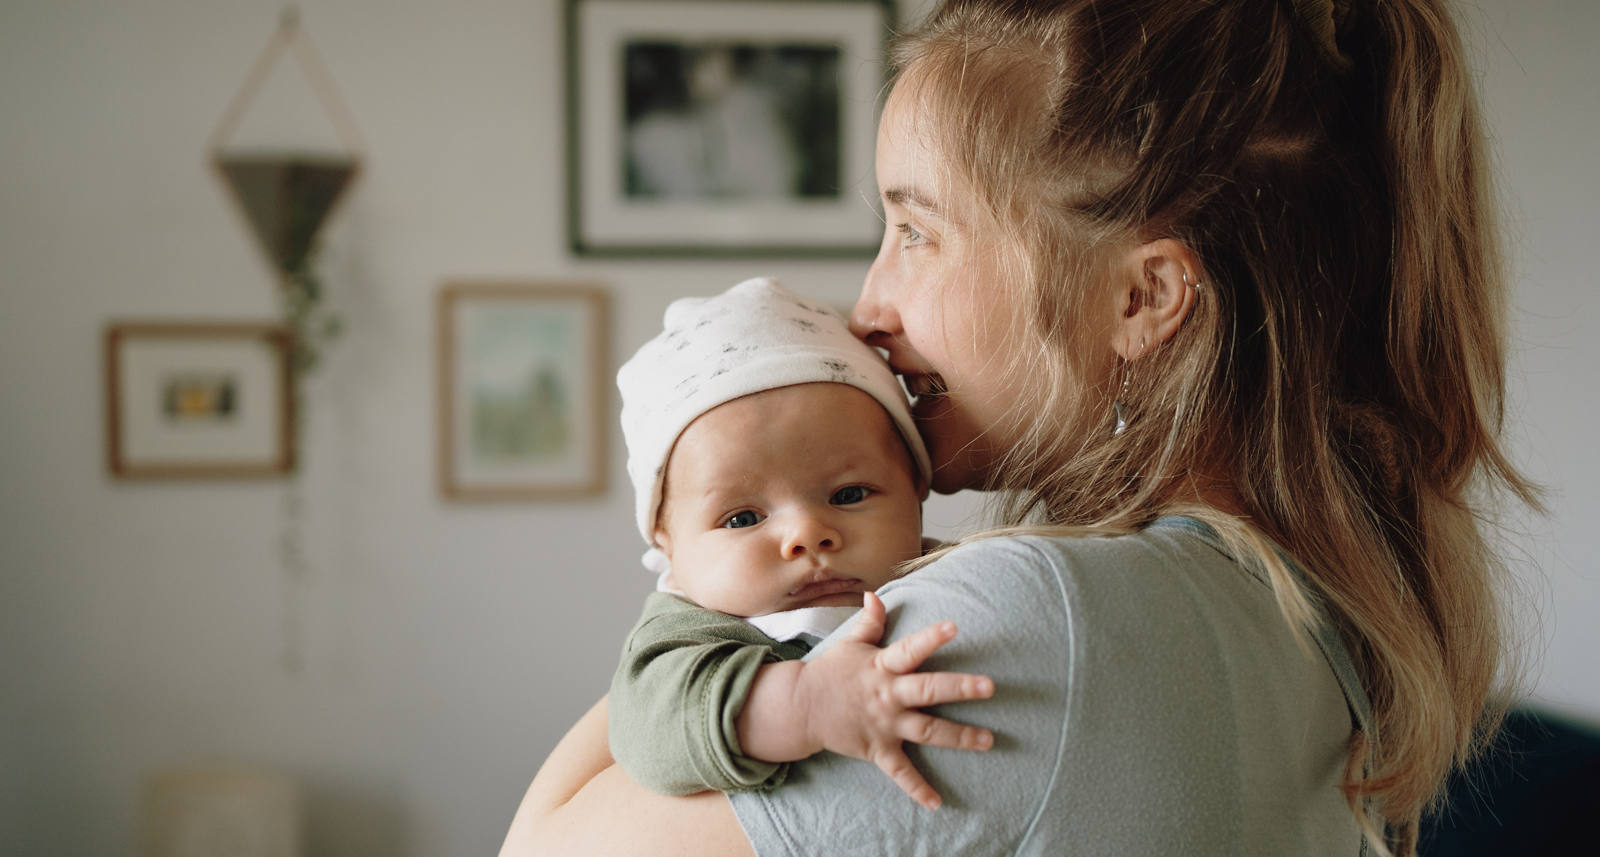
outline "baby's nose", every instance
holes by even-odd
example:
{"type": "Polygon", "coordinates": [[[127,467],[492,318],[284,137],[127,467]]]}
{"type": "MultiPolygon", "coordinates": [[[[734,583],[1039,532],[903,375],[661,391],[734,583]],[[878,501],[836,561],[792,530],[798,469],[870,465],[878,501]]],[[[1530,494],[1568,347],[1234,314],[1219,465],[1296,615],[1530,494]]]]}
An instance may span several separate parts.
{"type": "Polygon", "coordinates": [[[813,554],[837,550],[841,544],[840,534],[825,522],[813,517],[808,516],[794,523],[787,534],[781,549],[786,559],[794,559],[813,554]]]}

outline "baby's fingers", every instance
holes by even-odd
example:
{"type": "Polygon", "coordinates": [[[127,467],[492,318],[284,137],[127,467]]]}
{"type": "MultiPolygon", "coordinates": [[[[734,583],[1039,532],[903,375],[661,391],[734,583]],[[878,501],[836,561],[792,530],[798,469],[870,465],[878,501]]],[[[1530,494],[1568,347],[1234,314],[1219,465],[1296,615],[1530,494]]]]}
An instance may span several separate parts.
{"type": "Polygon", "coordinates": [[[904,708],[920,708],[942,704],[988,698],[994,694],[994,683],[986,676],[952,672],[931,672],[902,675],[894,678],[892,688],[895,701],[904,708]]]}
{"type": "Polygon", "coordinates": [[[868,592],[863,594],[863,608],[842,638],[872,645],[876,645],[883,635],[886,622],[885,609],[880,599],[874,593],[868,592]]]}
{"type": "Polygon", "coordinates": [[[873,762],[894,781],[897,786],[915,801],[929,809],[938,809],[941,804],[941,800],[938,794],[916,769],[904,752],[897,745],[892,749],[886,749],[874,755],[873,762]]]}
{"type": "Polygon", "coordinates": [[[913,672],[933,653],[956,635],[956,625],[952,622],[947,621],[923,628],[885,648],[876,655],[876,662],[882,668],[894,673],[901,674],[913,672]]]}
{"type": "Polygon", "coordinates": [[[987,751],[992,747],[994,742],[992,733],[988,730],[955,722],[920,712],[908,712],[900,717],[896,723],[896,734],[900,739],[926,745],[958,750],[987,751]]]}

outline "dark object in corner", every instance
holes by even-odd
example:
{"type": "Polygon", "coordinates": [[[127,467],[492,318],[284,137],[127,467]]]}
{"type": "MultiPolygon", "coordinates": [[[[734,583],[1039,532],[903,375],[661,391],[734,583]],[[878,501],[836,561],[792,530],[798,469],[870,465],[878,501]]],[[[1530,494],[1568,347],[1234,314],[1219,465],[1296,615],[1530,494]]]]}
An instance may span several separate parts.
{"type": "Polygon", "coordinates": [[[1447,804],[1440,812],[1423,818],[1418,849],[1419,857],[1476,857],[1480,855],[1515,855],[1524,856],[1600,854],[1600,728],[1542,711],[1523,707],[1510,712],[1492,749],[1462,773],[1450,778],[1447,804]]]}

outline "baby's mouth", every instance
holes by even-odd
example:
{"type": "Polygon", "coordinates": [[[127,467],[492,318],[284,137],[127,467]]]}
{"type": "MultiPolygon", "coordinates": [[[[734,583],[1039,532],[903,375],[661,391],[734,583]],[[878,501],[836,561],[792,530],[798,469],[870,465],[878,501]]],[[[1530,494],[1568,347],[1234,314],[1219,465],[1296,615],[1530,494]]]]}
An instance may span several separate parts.
{"type": "Polygon", "coordinates": [[[853,591],[862,582],[858,579],[852,578],[831,578],[831,579],[816,581],[803,584],[789,591],[787,595],[800,601],[809,601],[835,594],[853,591]]]}
{"type": "Polygon", "coordinates": [[[911,399],[911,403],[914,408],[924,397],[934,397],[944,394],[948,389],[942,377],[936,374],[919,374],[915,375],[902,375],[902,380],[911,399]]]}

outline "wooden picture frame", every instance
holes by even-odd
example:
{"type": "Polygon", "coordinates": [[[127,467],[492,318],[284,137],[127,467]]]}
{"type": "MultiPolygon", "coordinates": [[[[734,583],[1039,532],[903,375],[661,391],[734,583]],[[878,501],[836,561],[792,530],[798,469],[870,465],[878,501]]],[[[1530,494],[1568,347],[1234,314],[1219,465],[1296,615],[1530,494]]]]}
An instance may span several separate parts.
{"type": "Polygon", "coordinates": [[[627,257],[767,256],[872,258],[882,234],[873,169],[876,116],[887,72],[887,42],[895,19],[892,0],[566,0],[568,229],[571,248],[579,255],[627,257]]]}
{"type": "Polygon", "coordinates": [[[511,501],[587,497],[605,491],[607,451],[610,437],[609,298],[604,289],[590,284],[515,282],[459,282],[446,284],[439,292],[437,311],[438,361],[438,468],[440,493],[448,499],[463,501],[511,501]]]}
{"type": "Polygon", "coordinates": [[[291,376],[289,331],[274,323],[181,321],[122,321],[109,323],[104,330],[106,457],[109,474],[120,479],[197,479],[275,477],[291,473],[295,466],[295,405],[291,376]]]}

